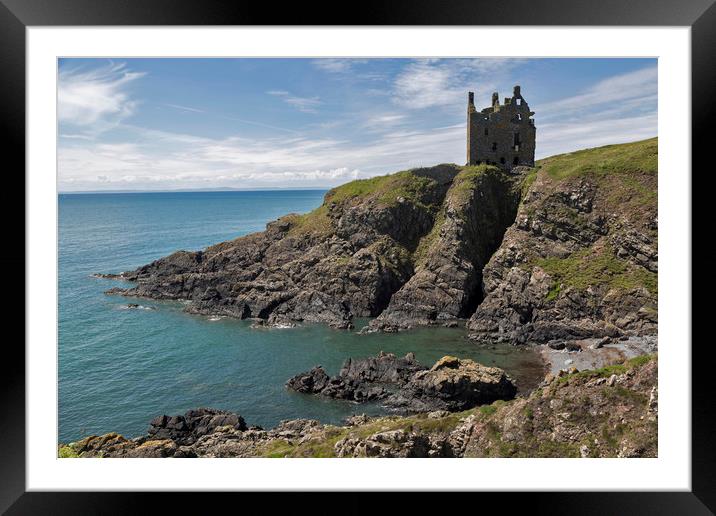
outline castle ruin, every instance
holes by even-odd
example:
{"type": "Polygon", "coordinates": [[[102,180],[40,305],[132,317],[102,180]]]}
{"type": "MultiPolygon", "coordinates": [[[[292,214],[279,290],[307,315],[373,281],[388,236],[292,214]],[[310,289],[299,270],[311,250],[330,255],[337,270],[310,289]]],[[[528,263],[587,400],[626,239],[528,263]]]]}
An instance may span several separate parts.
{"type": "Polygon", "coordinates": [[[520,92],[520,86],[516,85],[513,91],[513,98],[505,97],[504,104],[500,105],[498,93],[492,93],[492,106],[477,112],[474,103],[474,92],[468,92],[467,126],[467,165],[489,164],[498,166],[507,170],[519,165],[534,166],[535,142],[535,127],[532,112],[520,92]]]}

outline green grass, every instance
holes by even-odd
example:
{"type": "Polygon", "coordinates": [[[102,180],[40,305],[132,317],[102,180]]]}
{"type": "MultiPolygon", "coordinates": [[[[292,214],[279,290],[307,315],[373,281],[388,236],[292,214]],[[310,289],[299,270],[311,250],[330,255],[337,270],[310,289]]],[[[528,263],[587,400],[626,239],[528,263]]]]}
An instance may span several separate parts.
{"type": "Polygon", "coordinates": [[[527,174],[523,180],[521,188],[521,197],[523,200],[530,188],[537,178],[538,170],[536,167],[527,174]]]}
{"type": "Polygon", "coordinates": [[[60,447],[58,451],[58,457],[61,458],[78,458],[80,457],[78,453],[71,446],[67,445],[60,447]]]}
{"type": "Polygon", "coordinates": [[[658,167],[658,138],[654,138],[626,144],[610,145],[596,148],[592,148],[546,158],[537,162],[541,169],[553,179],[564,179],[570,177],[585,175],[600,176],[617,174],[646,173],[656,174],[658,167]]]}
{"type": "Polygon", "coordinates": [[[382,205],[387,206],[396,205],[401,197],[406,200],[428,208],[433,208],[424,204],[426,195],[438,183],[432,178],[415,174],[411,169],[391,174],[367,179],[355,180],[330,190],[325,197],[325,203],[352,204],[357,200],[371,199],[382,205]]]}
{"type": "Polygon", "coordinates": [[[613,250],[608,246],[597,249],[583,249],[563,258],[555,257],[537,259],[529,265],[538,265],[553,278],[553,284],[547,296],[548,300],[556,299],[563,285],[570,286],[583,291],[589,287],[606,286],[621,290],[629,290],[639,287],[643,287],[653,294],[657,294],[658,284],[657,274],[615,257],[613,250]]]}

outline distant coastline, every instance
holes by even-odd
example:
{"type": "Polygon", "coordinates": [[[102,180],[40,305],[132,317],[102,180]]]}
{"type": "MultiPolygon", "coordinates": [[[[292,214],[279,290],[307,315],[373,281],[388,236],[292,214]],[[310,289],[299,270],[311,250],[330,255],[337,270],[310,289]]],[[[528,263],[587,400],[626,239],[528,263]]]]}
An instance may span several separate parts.
{"type": "Polygon", "coordinates": [[[241,192],[265,192],[288,191],[328,191],[330,188],[320,187],[271,188],[267,187],[257,187],[255,188],[245,188],[241,189],[227,188],[188,189],[164,190],[100,190],[66,191],[59,191],[57,195],[72,195],[95,194],[147,194],[170,193],[212,193],[241,192]]]}

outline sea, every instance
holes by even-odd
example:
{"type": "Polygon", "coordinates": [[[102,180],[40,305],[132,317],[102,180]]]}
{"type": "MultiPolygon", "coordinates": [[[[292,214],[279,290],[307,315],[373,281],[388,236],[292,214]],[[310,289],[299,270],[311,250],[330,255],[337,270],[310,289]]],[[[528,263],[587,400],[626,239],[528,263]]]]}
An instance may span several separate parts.
{"type": "Polygon", "coordinates": [[[186,314],[181,303],[105,295],[105,291],[114,286],[129,286],[124,282],[93,277],[94,273],[115,273],[130,270],[178,250],[194,250],[264,229],[266,223],[288,213],[305,213],[321,205],[325,191],[318,190],[271,191],[59,194],[59,323],[58,334],[59,442],[67,443],[88,435],[117,432],[129,438],[145,434],[150,420],[156,416],[182,414],[192,408],[209,407],[237,412],[250,424],[269,428],[286,419],[311,418],[336,425],[352,414],[383,414],[383,407],[327,399],[291,392],[284,387],[287,379],[320,363],[330,374],[336,374],[346,358],[376,355],[380,350],[401,355],[414,351],[417,359],[427,365],[448,354],[504,368],[524,391],[535,385],[544,373],[541,361],[532,350],[509,345],[480,346],[468,340],[464,328],[424,328],[393,334],[357,334],[369,319],[358,319],[355,330],[337,330],[318,324],[302,324],[295,328],[251,328],[248,321],[186,314]]]}

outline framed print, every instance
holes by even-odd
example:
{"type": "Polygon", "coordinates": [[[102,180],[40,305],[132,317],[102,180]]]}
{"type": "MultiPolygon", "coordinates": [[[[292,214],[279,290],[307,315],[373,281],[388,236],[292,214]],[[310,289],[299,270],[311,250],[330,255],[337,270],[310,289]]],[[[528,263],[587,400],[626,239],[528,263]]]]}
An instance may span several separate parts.
{"type": "MultiPolygon", "coordinates": [[[[3,509],[12,514],[49,511],[74,513],[131,510],[135,491],[288,491],[402,491],[531,492],[541,512],[620,511],[709,514],[714,505],[709,389],[703,348],[691,343],[692,170],[705,170],[710,147],[716,10],[712,3],[602,5],[520,2],[507,6],[456,1],[447,7],[425,2],[363,6],[350,27],[320,11],[269,10],[255,5],[168,3],[63,2],[61,7],[2,0],[2,51],[7,87],[1,97],[9,147],[25,180],[5,189],[6,214],[12,241],[20,241],[16,190],[25,193],[25,346],[3,379],[8,415],[3,422],[3,509]]],[[[19,252],[8,256],[7,266],[20,270],[19,252]]]]}

